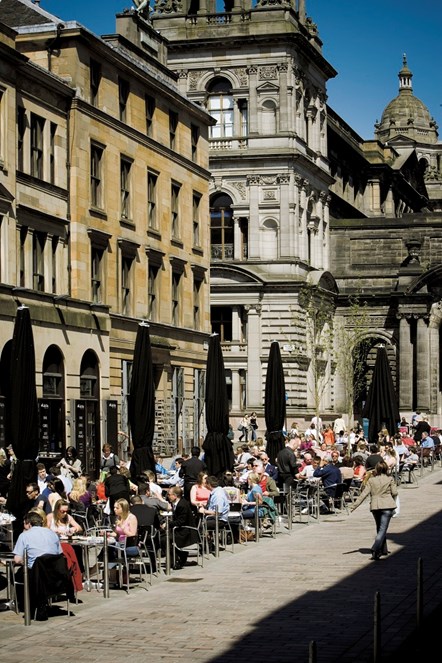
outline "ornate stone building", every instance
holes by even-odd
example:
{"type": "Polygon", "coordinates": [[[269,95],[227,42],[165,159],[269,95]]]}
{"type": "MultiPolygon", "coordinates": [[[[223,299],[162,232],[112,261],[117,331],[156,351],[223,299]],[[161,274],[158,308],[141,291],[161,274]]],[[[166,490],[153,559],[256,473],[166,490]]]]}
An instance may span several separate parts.
{"type": "Polygon", "coordinates": [[[364,141],[326,104],[326,81],[337,73],[323,57],[318,28],[307,15],[305,2],[225,2],[223,8],[210,2],[184,0],[180,2],[157,2],[150,17],[156,29],[169,40],[169,65],[178,73],[182,92],[206,108],[216,121],[209,134],[211,182],[211,327],[221,334],[234,415],[246,409],[262,412],[266,364],[271,340],[280,340],[285,370],[289,418],[310,417],[318,406],[326,417],[346,410],[345,382],[324,340],[308,338],[311,313],[299,304],[304,289],[314,287],[318,302],[336,309],[335,321],[352,326],[350,301],[360,292],[369,309],[365,334],[370,349],[367,359],[368,382],[377,342],[386,342],[404,413],[418,406],[434,413],[439,412],[438,359],[432,363],[432,386],[423,388],[425,368],[429,366],[429,343],[435,344],[435,333],[427,332],[423,341],[420,332],[430,314],[432,295],[424,294],[417,275],[428,255],[416,260],[417,240],[425,227],[432,230],[427,246],[436,260],[435,244],[440,218],[441,148],[434,123],[424,105],[412,95],[411,74],[405,65],[400,74],[400,95],[385,110],[373,141],[364,141]],[[406,332],[403,314],[418,316],[406,332]],[[318,394],[316,366],[320,365],[322,386],[318,394]],[[407,291],[416,276],[412,295],[407,291]]]}

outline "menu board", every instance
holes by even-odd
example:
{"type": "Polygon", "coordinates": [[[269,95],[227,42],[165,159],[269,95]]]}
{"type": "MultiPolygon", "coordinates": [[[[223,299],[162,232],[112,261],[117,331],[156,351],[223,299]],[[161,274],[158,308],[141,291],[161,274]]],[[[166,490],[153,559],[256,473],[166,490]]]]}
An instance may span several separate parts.
{"type": "Polygon", "coordinates": [[[50,426],[50,405],[47,400],[39,399],[38,403],[39,419],[39,455],[46,454],[56,449],[50,449],[50,439],[51,435],[50,426]]]}
{"type": "Polygon", "coordinates": [[[115,451],[118,447],[118,405],[117,401],[112,400],[108,400],[106,403],[106,440],[112,447],[115,451]]]}
{"type": "Polygon", "coordinates": [[[5,422],[6,414],[6,405],[4,400],[0,398],[0,447],[5,448],[6,444],[6,420],[5,422]]]}
{"type": "Polygon", "coordinates": [[[78,399],[75,403],[75,444],[78,454],[78,456],[82,462],[83,466],[85,466],[86,456],[86,403],[78,399]]]}

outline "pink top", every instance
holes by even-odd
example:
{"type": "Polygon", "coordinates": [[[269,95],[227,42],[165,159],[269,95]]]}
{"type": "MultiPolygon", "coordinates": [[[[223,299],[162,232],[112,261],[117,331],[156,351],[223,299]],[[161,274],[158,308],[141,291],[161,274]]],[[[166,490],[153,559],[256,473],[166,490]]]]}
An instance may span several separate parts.
{"type": "Polygon", "coordinates": [[[209,498],[211,493],[209,489],[204,486],[200,486],[196,485],[195,487],[194,498],[193,498],[196,503],[204,505],[206,504],[209,498]]]}

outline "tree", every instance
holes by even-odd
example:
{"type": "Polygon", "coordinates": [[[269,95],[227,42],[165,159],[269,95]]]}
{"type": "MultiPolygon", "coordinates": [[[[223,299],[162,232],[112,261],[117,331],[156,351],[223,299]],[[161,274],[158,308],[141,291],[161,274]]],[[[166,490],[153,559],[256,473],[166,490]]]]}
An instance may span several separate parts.
{"type": "Polygon", "coordinates": [[[359,295],[349,297],[349,306],[343,315],[335,320],[334,355],[336,363],[336,371],[341,379],[344,395],[344,401],[345,413],[348,417],[348,421],[352,423],[354,416],[354,404],[365,388],[365,370],[367,355],[371,345],[367,335],[369,328],[369,318],[366,302],[362,302],[359,295]]]}
{"type": "Polygon", "coordinates": [[[313,398],[313,403],[316,417],[319,418],[323,395],[330,382],[332,374],[333,342],[334,332],[333,321],[335,309],[334,294],[317,286],[305,285],[299,293],[299,303],[305,312],[306,348],[310,363],[308,375],[308,388],[313,398]]]}

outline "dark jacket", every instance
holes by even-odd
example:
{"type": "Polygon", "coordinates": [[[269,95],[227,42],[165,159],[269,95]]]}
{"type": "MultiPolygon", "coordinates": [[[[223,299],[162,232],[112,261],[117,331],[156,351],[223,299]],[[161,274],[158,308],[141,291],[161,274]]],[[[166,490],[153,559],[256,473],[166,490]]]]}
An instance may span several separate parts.
{"type": "Polygon", "coordinates": [[[283,481],[288,478],[293,478],[297,472],[297,468],[296,457],[293,450],[289,446],[285,446],[285,448],[279,451],[278,456],[277,454],[276,464],[279,471],[279,476],[283,481]]]}
{"type": "Polygon", "coordinates": [[[184,484],[192,485],[196,483],[197,479],[199,473],[206,470],[206,466],[205,463],[195,456],[192,457],[184,462],[181,467],[179,472],[180,476],[184,479],[184,484]]]}
{"type": "Polygon", "coordinates": [[[136,516],[139,528],[147,527],[152,525],[159,529],[159,520],[158,511],[154,507],[148,506],[144,504],[133,504],[130,508],[131,513],[132,513],[136,516]]]}
{"type": "Polygon", "coordinates": [[[130,488],[128,478],[118,473],[116,474],[110,475],[106,478],[104,483],[105,487],[105,493],[106,497],[116,496],[116,495],[125,497],[127,493],[127,499],[129,498],[130,488]]]}
{"type": "Polygon", "coordinates": [[[176,504],[173,516],[170,521],[170,528],[175,528],[175,541],[178,547],[182,547],[190,545],[198,540],[198,534],[193,530],[181,529],[182,527],[187,526],[196,527],[194,516],[189,502],[185,498],[181,498],[176,504]]]}

